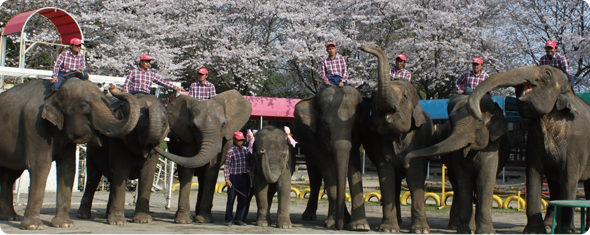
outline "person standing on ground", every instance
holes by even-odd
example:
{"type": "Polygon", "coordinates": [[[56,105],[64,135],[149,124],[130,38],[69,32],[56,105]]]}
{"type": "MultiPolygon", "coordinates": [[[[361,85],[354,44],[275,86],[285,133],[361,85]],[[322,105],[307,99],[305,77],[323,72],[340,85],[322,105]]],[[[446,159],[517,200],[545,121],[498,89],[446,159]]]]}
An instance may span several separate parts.
{"type": "Polygon", "coordinates": [[[540,59],[539,65],[549,65],[553,67],[561,69],[568,77],[568,79],[573,88],[575,81],[574,76],[570,74],[569,67],[566,57],[556,52],[557,51],[556,46],[556,41],[547,41],[545,47],[546,55],[542,56],[540,59]]]}
{"type": "Polygon", "coordinates": [[[326,45],[326,50],[329,56],[321,62],[320,72],[320,76],[324,83],[324,86],[320,89],[322,90],[331,85],[337,86],[339,87],[348,86],[347,80],[348,78],[348,72],[347,68],[346,63],[343,57],[337,54],[337,50],[335,42],[328,42],[326,45]]]}
{"type": "Polygon", "coordinates": [[[455,82],[455,89],[458,94],[464,94],[469,95],[478,84],[482,82],[490,76],[488,74],[482,71],[483,65],[483,60],[480,58],[474,58],[472,61],[472,70],[464,72],[455,82]]]}
{"type": "Polygon", "coordinates": [[[245,211],[249,192],[250,184],[250,178],[253,174],[249,165],[250,157],[248,150],[243,145],[245,138],[242,132],[235,132],[233,138],[234,146],[228,150],[226,158],[224,174],[226,183],[228,187],[227,193],[228,197],[226,206],[225,221],[223,225],[232,226],[232,224],[241,225],[247,225],[242,221],[245,211]],[[238,204],[235,216],[233,218],[233,206],[237,195],[238,204]]]}
{"type": "Polygon", "coordinates": [[[195,82],[190,86],[188,95],[193,97],[199,100],[211,99],[216,93],[215,87],[211,82],[207,81],[208,75],[208,70],[204,68],[202,68],[198,70],[198,81],[195,82]]]}
{"type": "Polygon", "coordinates": [[[123,92],[127,92],[131,94],[142,93],[146,94],[150,94],[150,89],[153,82],[160,85],[170,89],[174,89],[178,92],[185,92],[184,88],[177,87],[170,83],[162,79],[149,69],[151,66],[151,61],[154,60],[148,56],[150,55],[142,55],[140,58],[140,67],[136,69],[131,70],[128,75],[123,85],[123,92]]]}
{"type": "Polygon", "coordinates": [[[83,80],[88,80],[87,68],[84,54],[80,53],[83,42],[78,38],[74,38],[70,40],[70,50],[65,51],[60,54],[55,64],[51,81],[53,85],[50,90],[52,91],[59,89],[63,82],[67,79],[72,77],[76,77],[83,80]],[[73,74],[66,75],[70,73],[73,74]]]}
{"type": "Polygon", "coordinates": [[[396,56],[395,62],[395,66],[390,68],[390,77],[391,81],[395,80],[396,79],[403,79],[409,82],[411,81],[411,73],[408,71],[404,69],[406,64],[406,56],[402,54],[400,54],[396,56]]]}

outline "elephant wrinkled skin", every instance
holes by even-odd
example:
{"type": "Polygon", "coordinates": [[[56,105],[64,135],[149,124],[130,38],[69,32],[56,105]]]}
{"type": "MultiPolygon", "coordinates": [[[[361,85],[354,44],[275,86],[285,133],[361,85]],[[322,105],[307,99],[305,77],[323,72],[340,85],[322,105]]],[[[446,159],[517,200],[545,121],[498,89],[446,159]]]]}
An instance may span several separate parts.
{"type": "Polygon", "coordinates": [[[23,229],[44,229],[39,215],[43,202],[47,178],[53,161],[56,161],[58,186],[57,191],[57,212],[50,224],[55,227],[73,227],[73,222],[69,217],[73,183],[76,172],[75,150],[77,144],[88,143],[92,145],[100,145],[99,133],[113,137],[123,136],[130,132],[137,123],[139,110],[138,101],[129,94],[116,91],[113,86],[111,91],[113,95],[131,104],[130,114],[123,120],[117,120],[112,114],[109,101],[92,82],[71,78],[65,81],[59,90],[51,94],[49,91],[52,84],[49,80],[35,80],[16,86],[0,95],[0,113],[5,127],[0,134],[0,176],[1,180],[0,207],[0,219],[18,219],[19,217],[14,210],[12,189],[15,181],[25,169],[29,170],[31,178],[28,201],[23,220],[19,226],[23,229]]]}
{"type": "MultiPolygon", "coordinates": [[[[477,119],[482,119],[482,112],[480,108],[480,100],[485,93],[494,88],[511,86],[515,88],[519,115],[529,119],[525,161],[526,171],[527,207],[526,206],[527,223],[523,233],[546,233],[545,224],[553,213],[547,213],[544,224],[541,211],[541,200],[542,174],[545,175],[550,186],[552,200],[575,200],[578,181],[585,181],[585,187],[590,177],[588,169],[590,153],[590,134],[590,106],[579,97],[575,95],[566,75],[560,69],[549,66],[527,66],[496,74],[479,84],[469,97],[468,106],[470,113],[477,119]]],[[[562,232],[569,233],[577,230],[572,226],[573,212],[572,208],[562,208],[562,224],[558,224],[562,232]]]]}
{"type": "MultiPolygon", "coordinates": [[[[158,162],[159,156],[152,148],[158,146],[168,133],[169,129],[165,106],[156,96],[139,93],[134,95],[141,107],[137,126],[128,134],[118,138],[113,138],[105,136],[101,137],[104,146],[89,146],[87,153],[87,183],[78,213],[80,218],[91,218],[92,199],[103,174],[110,181],[110,192],[107,213],[107,222],[112,225],[123,225],[127,222],[124,216],[127,179],[138,179],[137,199],[134,222],[139,223],[152,223],[152,218],[149,212],[149,204],[155,168],[158,162]]],[[[128,103],[115,110],[115,115],[120,118],[124,118],[129,108],[128,103]]]]}
{"type": "Polygon", "coordinates": [[[198,198],[195,209],[196,213],[195,222],[208,223],[213,222],[212,210],[214,192],[220,167],[225,163],[227,151],[234,145],[232,140],[234,132],[239,131],[249,119],[252,109],[252,104],[235,90],[230,90],[219,94],[208,100],[198,100],[190,96],[182,95],[176,98],[172,103],[167,106],[167,114],[170,126],[168,149],[170,153],[164,151],[157,147],[154,149],[163,156],[175,162],[179,165],[177,170],[179,174],[180,192],[178,207],[175,220],[176,223],[192,223],[192,218],[190,212],[190,189],[193,176],[198,176],[199,184],[198,198]]]}
{"type": "Polygon", "coordinates": [[[492,198],[498,170],[502,168],[508,159],[511,149],[506,120],[500,107],[487,95],[482,98],[481,105],[484,117],[481,122],[473,117],[468,113],[466,106],[468,95],[456,95],[451,98],[447,107],[449,121],[437,132],[440,142],[428,148],[413,151],[405,156],[406,167],[413,158],[440,156],[448,169],[450,179],[454,192],[453,200],[448,227],[458,230],[457,233],[495,233],[492,221],[492,198]],[[476,216],[472,217],[473,209],[474,191],[477,196],[476,216]]]}

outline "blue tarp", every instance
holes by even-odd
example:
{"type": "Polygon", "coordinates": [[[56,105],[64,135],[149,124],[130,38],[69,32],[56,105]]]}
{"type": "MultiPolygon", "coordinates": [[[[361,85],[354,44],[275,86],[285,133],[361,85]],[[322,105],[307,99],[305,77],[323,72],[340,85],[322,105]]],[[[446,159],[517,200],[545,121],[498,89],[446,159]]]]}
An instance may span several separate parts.
{"type": "MultiPolygon", "coordinates": [[[[424,111],[428,113],[432,120],[436,123],[441,123],[445,122],[448,118],[447,109],[446,110],[449,100],[450,99],[439,99],[437,100],[420,100],[419,102],[421,107],[424,111]]],[[[515,97],[492,97],[492,100],[499,105],[502,110],[503,110],[508,122],[526,122],[529,120],[520,117],[517,110],[515,97]]]]}

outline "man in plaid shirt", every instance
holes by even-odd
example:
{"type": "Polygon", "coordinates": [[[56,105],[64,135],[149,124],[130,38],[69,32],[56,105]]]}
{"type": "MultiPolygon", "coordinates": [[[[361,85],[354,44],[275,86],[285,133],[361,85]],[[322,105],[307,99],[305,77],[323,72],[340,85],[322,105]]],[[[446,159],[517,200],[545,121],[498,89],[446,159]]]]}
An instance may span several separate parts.
{"type": "Polygon", "coordinates": [[[188,95],[193,97],[199,100],[211,99],[216,93],[215,86],[210,82],[206,80],[208,76],[208,70],[204,68],[202,68],[198,70],[198,76],[199,80],[198,81],[191,84],[188,95]]]}
{"type": "Polygon", "coordinates": [[[404,69],[404,68],[406,64],[406,56],[402,54],[400,54],[396,56],[395,63],[395,67],[391,67],[390,70],[390,78],[392,82],[395,79],[402,79],[407,80],[409,83],[411,79],[411,73],[408,71],[404,69]]]}
{"type": "Polygon", "coordinates": [[[324,86],[320,89],[322,90],[331,85],[336,85],[340,87],[347,86],[348,73],[346,63],[343,57],[336,54],[337,50],[335,42],[328,42],[326,45],[326,50],[329,56],[321,62],[320,72],[320,76],[324,83],[324,86]]]}
{"type": "Polygon", "coordinates": [[[568,77],[568,79],[573,87],[575,83],[574,77],[570,74],[569,70],[569,66],[566,57],[557,53],[556,52],[556,42],[551,40],[546,43],[545,47],[546,55],[545,55],[541,57],[539,65],[549,65],[553,67],[561,69],[568,77]]]}
{"type": "Polygon", "coordinates": [[[149,70],[150,66],[150,63],[153,59],[148,56],[150,55],[142,55],[140,58],[140,67],[136,69],[130,71],[123,85],[123,92],[127,92],[131,94],[142,93],[146,94],[150,94],[150,89],[153,82],[167,88],[174,89],[179,92],[185,92],[184,88],[177,87],[162,79],[153,72],[149,70]]]}
{"type": "Polygon", "coordinates": [[[72,77],[76,77],[84,80],[88,80],[87,68],[86,65],[85,57],[81,52],[80,54],[82,42],[79,38],[74,38],[70,40],[70,50],[65,51],[60,54],[55,64],[52,77],[52,84],[51,91],[59,89],[63,82],[67,79],[72,77]],[[63,76],[72,72],[76,72],[66,77],[63,76]]]}
{"type": "Polygon", "coordinates": [[[250,156],[248,150],[243,145],[245,138],[242,132],[235,132],[233,138],[234,146],[227,152],[224,175],[227,186],[228,199],[226,204],[225,225],[230,226],[233,224],[242,225],[247,225],[242,221],[246,206],[249,202],[247,197],[249,193],[250,183],[250,178],[252,175],[249,164],[250,160],[250,156]],[[233,216],[233,206],[236,195],[238,198],[238,204],[235,219],[233,216]],[[241,192],[238,196],[236,191],[241,192]]]}
{"type": "Polygon", "coordinates": [[[477,85],[486,79],[490,76],[488,74],[482,71],[483,65],[483,60],[480,58],[474,58],[472,61],[472,70],[464,73],[455,81],[455,87],[458,94],[470,94],[477,85]],[[463,89],[460,87],[463,86],[463,89]]]}

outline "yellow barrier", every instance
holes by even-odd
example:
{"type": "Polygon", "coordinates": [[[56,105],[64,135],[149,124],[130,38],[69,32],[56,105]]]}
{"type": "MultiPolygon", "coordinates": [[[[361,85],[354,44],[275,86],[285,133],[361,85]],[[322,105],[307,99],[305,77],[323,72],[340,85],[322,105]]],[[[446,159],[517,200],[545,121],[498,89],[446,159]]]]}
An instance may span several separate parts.
{"type": "Polygon", "coordinates": [[[349,202],[351,202],[351,196],[347,193],[345,193],[345,200],[349,202]]]}
{"type": "Polygon", "coordinates": [[[296,195],[296,198],[299,198],[300,193],[298,189],[292,187],[291,190],[292,193],[293,191],[296,195]]]}
{"type": "Polygon", "coordinates": [[[542,212],[546,212],[548,205],[548,203],[543,199],[541,199],[542,204],[543,208],[542,212]]]}
{"type": "Polygon", "coordinates": [[[318,200],[321,200],[323,196],[324,194],[325,196],[326,192],[327,191],[323,190],[319,192],[318,200]]]}
{"type": "MultiPolygon", "coordinates": [[[[180,184],[178,183],[174,185],[173,184],[172,191],[175,191],[179,186],[180,188],[180,184]]],[[[198,189],[199,185],[198,183],[191,183],[191,190],[193,187],[197,187],[198,189]]]]}
{"type": "Polygon", "coordinates": [[[376,199],[377,197],[378,202],[380,202],[382,197],[379,193],[374,192],[367,194],[364,198],[365,202],[369,202],[371,198],[375,197],[376,199]]]}
{"type": "Polygon", "coordinates": [[[494,200],[497,204],[497,208],[501,209],[502,207],[503,209],[503,204],[502,200],[499,196],[495,195],[493,195],[493,202],[494,200]]]}
{"type": "Polygon", "coordinates": [[[427,193],[424,195],[424,199],[425,201],[429,198],[431,198],[436,201],[435,202],[436,206],[440,206],[441,204],[441,200],[440,198],[437,194],[433,193],[427,193]]]}
{"type": "Polygon", "coordinates": [[[441,206],[445,206],[447,205],[446,202],[448,198],[448,197],[453,196],[454,196],[454,191],[450,191],[452,192],[448,192],[444,193],[444,194],[441,199],[441,206]]]}
{"type": "Polygon", "coordinates": [[[309,193],[310,193],[310,188],[305,188],[307,189],[302,190],[300,194],[299,193],[299,198],[301,198],[301,199],[305,198],[305,195],[309,193]]]}
{"type": "Polygon", "coordinates": [[[407,206],[407,200],[410,196],[411,193],[409,191],[405,193],[401,196],[400,200],[400,204],[405,206],[406,204],[407,206]]]}
{"type": "Polygon", "coordinates": [[[217,189],[217,193],[222,193],[224,188],[225,188],[227,183],[226,182],[222,182],[217,189]]]}
{"type": "Polygon", "coordinates": [[[507,198],[506,198],[503,203],[503,209],[509,209],[508,207],[510,202],[513,200],[517,200],[517,209],[524,209],[526,205],[526,202],[521,197],[517,196],[512,196],[507,198]]]}

